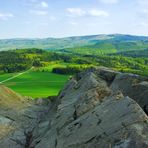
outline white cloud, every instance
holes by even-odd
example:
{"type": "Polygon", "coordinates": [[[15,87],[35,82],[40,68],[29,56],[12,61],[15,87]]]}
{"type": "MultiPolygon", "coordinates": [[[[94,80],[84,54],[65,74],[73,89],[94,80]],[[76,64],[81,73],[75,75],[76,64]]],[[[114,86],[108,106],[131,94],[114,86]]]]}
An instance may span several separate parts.
{"type": "Polygon", "coordinates": [[[133,24],[134,28],[135,26],[138,27],[143,27],[141,28],[146,27],[148,27],[148,22],[144,21],[143,22],[135,23],[133,24]]]}
{"type": "Polygon", "coordinates": [[[32,9],[31,8],[30,13],[35,14],[33,15],[44,16],[48,14],[48,9],[47,11],[48,5],[49,4],[44,1],[40,1],[40,2],[36,0],[31,0],[30,2],[32,3],[29,5],[32,9]]]}
{"type": "Polygon", "coordinates": [[[101,17],[108,17],[109,15],[109,13],[105,11],[96,9],[84,10],[81,8],[67,8],[67,12],[69,13],[68,16],[73,17],[82,17],[86,16],[101,17]]]}
{"type": "Polygon", "coordinates": [[[40,10],[31,10],[30,12],[33,14],[41,16],[47,15],[48,13],[48,11],[40,10]]]}
{"type": "Polygon", "coordinates": [[[138,0],[138,3],[142,5],[148,5],[148,0],[138,0]]]}
{"type": "Polygon", "coordinates": [[[71,21],[73,22],[70,22],[68,23],[74,26],[77,26],[79,24],[76,22],[71,21]]]}
{"type": "Polygon", "coordinates": [[[47,9],[48,7],[48,3],[44,2],[46,1],[43,1],[39,2],[33,3],[33,7],[37,9],[47,9]]]}
{"type": "Polygon", "coordinates": [[[34,9],[47,9],[49,6],[47,2],[43,1],[34,0],[30,0],[30,1],[25,3],[25,6],[28,6],[33,8],[34,9]]]}
{"type": "Polygon", "coordinates": [[[15,16],[11,13],[0,13],[0,20],[8,20],[9,18],[13,18],[15,16]]]}
{"type": "Polygon", "coordinates": [[[40,4],[41,7],[44,8],[48,8],[48,3],[47,3],[44,1],[43,0],[40,4]]]}
{"type": "Polygon", "coordinates": [[[141,22],[140,26],[144,27],[148,27],[148,22],[141,22]]]}
{"type": "Polygon", "coordinates": [[[67,12],[69,12],[69,15],[72,16],[83,16],[87,13],[85,11],[80,8],[67,8],[67,12]]]}
{"type": "Polygon", "coordinates": [[[57,19],[55,16],[51,16],[50,15],[49,20],[54,21],[58,20],[57,19]]]}
{"type": "Polygon", "coordinates": [[[93,9],[89,11],[89,13],[91,16],[102,17],[108,17],[109,15],[109,13],[105,11],[101,10],[93,9]]]}
{"type": "Polygon", "coordinates": [[[37,2],[39,0],[30,0],[30,2],[37,2]]]}
{"type": "Polygon", "coordinates": [[[143,9],[141,12],[146,15],[148,15],[148,9],[143,9]]]}
{"type": "Polygon", "coordinates": [[[98,0],[102,3],[107,4],[115,4],[119,2],[119,0],[98,0]]]}

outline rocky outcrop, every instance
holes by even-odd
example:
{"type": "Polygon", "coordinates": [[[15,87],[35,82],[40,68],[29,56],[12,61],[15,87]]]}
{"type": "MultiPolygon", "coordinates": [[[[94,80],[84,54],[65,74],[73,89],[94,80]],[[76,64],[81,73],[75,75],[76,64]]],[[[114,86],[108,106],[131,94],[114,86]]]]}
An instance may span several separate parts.
{"type": "Polygon", "coordinates": [[[128,96],[135,100],[145,111],[147,114],[148,112],[148,78],[142,77],[137,75],[129,74],[121,74],[117,75],[113,82],[111,86],[111,89],[114,91],[120,90],[123,94],[124,96],[128,96]]]}
{"type": "Polygon", "coordinates": [[[23,97],[11,90],[2,85],[0,85],[0,147],[3,148],[20,148],[25,147],[27,148],[30,143],[31,143],[32,133],[34,129],[38,122],[41,118],[44,113],[47,112],[49,106],[48,102],[39,100],[38,101],[34,101],[27,97],[23,97]]]}
{"type": "Polygon", "coordinates": [[[50,99],[50,101],[41,99],[33,102],[25,101],[24,108],[22,108],[23,112],[20,112],[19,118],[13,122],[11,119],[4,117],[2,113],[0,117],[0,124],[4,123],[8,126],[19,123],[18,126],[12,126],[13,129],[7,130],[8,135],[2,141],[1,139],[0,147],[37,148],[109,148],[144,148],[148,147],[148,118],[145,112],[147,111],[147,101],[146,97],[148,97],[147,78],[130,74],[124,74],[104,68],[99,69],[93,68],[74,76],[60,93],[58,97],[50,99]]]}

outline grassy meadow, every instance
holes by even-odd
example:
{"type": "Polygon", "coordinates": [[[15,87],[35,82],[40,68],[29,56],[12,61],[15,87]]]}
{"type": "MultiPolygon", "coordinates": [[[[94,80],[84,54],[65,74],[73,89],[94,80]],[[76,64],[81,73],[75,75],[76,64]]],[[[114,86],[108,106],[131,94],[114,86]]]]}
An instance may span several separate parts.
{"type": "MultiPolygon", "coordinates": [[[[70,76],[66,75],[55,74],[50,71],[46,71],[44,72],[32,70],[28,72],[13,79],[3,83],[6,86],[19,93],[24,96],[30,96],[34,98],[41,97],[54,96],[58,94],[59,92],[63,87],[67,81],[69,77],[70,76]]],[[[13,74],[1,74],[0,77],[0,81],[2,81],[13,76],[17,74],[17,73],[13,74]]]]}

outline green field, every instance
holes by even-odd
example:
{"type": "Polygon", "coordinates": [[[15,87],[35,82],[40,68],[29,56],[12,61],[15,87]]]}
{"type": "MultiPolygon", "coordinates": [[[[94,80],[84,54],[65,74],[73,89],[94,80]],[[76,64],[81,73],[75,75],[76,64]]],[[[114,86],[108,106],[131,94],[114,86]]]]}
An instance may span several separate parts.
{"type": "Polygon", "coordinates": [[[15,75],[17,74],[15,73],[11,73],[3,74],[5,73],[0,73],[0,82],[9,78],[15,75]]]}
{"type": "MultiPolygon", "coordinates": [[[[54,96],[58,94],[59,92],[63,87],[67,81],[69,77],[68,75],[63,75],[55,74],[49,71],[50,72],[48,72],[30,71],[13,79],[3,83],[4,85],[21,94],[22,95],[26,96],[30,96],[34,98],[45,97],[50,96],[54,96]]],[[[1,74],[0,77],[0,81],[2,81],[11,77],[17,74],[1,74]]]]}

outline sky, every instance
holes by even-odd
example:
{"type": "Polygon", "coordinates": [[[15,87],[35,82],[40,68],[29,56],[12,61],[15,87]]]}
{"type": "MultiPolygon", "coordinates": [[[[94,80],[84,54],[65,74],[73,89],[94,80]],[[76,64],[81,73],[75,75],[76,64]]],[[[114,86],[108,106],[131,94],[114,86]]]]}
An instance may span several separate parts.
{"type": "Polygon", "coordinates": [[[85,35],[108,34],[113,34],[117,33],[124,34],[141,35],[148,36],[148,0],[0,0],[0,39],[11,38],[38,38],[57,37],[78,36],[85,35]]]}

